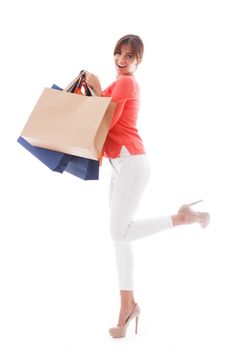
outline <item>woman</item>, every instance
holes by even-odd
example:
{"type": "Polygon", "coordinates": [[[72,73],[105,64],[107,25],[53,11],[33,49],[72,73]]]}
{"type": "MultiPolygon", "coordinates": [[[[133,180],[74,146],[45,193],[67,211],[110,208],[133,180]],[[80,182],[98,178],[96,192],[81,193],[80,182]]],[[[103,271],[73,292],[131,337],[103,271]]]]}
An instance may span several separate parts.
{"type": "Polygon", "coordinates": [[[86,82],[98,96],[112,96],[112,101],[116,103],[116,108],[103,150],[104,156],[108,158],[112,167],[112,174],[110,186],[110,231],[114,242],[121,300],[121,307],[117,326],[109,330],[111,336],[117,338],[125,336],[127,328],[131,320],[136,319],[136,327],[135,331],[137,334],[137,324],[140,312],[139,306],[135,301],[133,291],[133,258],[131,242],[137,239],[143,238],[174,226],[195,223],[199,223],[203,229],[209,224],[209,214],[193,211],[190,207],[198,202],[182,206],[176,215],[157,218],[150,218],[142,220],[133,220],[133,218],[150,175],[149,162],[140,136],[136,127],[139,105],[139,87],[134,76],[135,71],[142,60],[144,47],[141,38],[136,35],[127,35],[119,39],[114,50],[114,58],[117,78],[108,88],[102,91],[98,77],[86,71],[86,82]]]}

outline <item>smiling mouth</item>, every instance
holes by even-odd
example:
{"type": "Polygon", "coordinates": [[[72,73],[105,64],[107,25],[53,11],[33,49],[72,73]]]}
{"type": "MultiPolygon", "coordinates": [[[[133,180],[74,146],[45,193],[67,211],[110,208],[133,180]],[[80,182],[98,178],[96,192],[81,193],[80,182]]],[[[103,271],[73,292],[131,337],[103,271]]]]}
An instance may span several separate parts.
{"type": "Polygon", "coordinates": [[[126,64],[125,66],[122,66],[118,64],[116,65],[121,69],[126,68],[126,64]]]}

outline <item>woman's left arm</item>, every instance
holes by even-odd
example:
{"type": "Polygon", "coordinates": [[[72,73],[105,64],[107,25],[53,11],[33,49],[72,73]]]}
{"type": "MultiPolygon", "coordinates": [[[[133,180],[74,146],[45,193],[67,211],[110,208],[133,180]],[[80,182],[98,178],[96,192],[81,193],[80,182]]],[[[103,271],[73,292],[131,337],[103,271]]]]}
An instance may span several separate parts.
{"type": "Polygon", "coordinates": [[[135,88],[134,83],[130,77],[124,77],[122,78],[117,80],[111,94],[112,100],[112,102],[116,103],[116,107],[113,116],[111,124],[109,130],[111,130],[117,123],[121,117],[126,103],[129,99],[135,98],[135,88]]]}

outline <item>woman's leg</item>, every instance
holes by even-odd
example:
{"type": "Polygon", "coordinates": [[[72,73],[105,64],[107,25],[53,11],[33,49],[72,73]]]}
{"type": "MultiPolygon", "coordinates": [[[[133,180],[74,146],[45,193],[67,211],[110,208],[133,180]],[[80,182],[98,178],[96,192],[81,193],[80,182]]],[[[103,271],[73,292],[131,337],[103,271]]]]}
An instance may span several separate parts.
{"type": "Polygon", "coordinates": [[[126,320],[134,309],[136,303],[134,298],[133,287],[133,275],[134,269],[133,271],[134,265],[133,248],[131,243],[121,244],[123,243],[114,243],[115,249],[116,264],[117,268],[118,280],[120,292],[120,310],[118,322],[118,326],[123,326],[126,320]]]}
{"type": "MultiPolygon", "coordinates": [[[[134,260],[133,253],[132,244],[128,243],[124,244],[113,241],[115,250],[116,264],[117,267],[118,281],[120,289],[120,302],[121,304],[118,322],[118,326],[123,326],[126,320],[129,316],[134,308],[136,303],[135,303],[133,291],[133,270],[134,260]]],[[[109,198],[110,211],[111,209],[112,198],[117,180],[117,175],[119,168],[113,165],[113,161],[110,161],[112,168],[112,172],[110,185],[109,198]]]]}
{"type": "MultiPolygon", "coordinates": [[[[125,290],[129,291],[133,289],[133,269],[134,261],[132,245],[130,243],[118,242],[113,239],[114,244],[116,260],[117,271],[118,275],[118,279],[119,285],[121,290],[125,290]]],[[[112,165],[112,172],[110,184],[109,198],[109,202],[110,212],[112,216],[112,208],[114,205],[116,191],[118,186],[119,174],[122,170],[122,160],[118,158],[115,160],[110,160],[110,164],[112,165]]],[[[111,222],[111,217],[110,220],[111,222]]]]}
{"type": "Polygon", "coordinates": [[[138,155],[136,156],[132,156],[120,159],[112,160],[112,163],[115,168],[115,178],[114,189],[112,192],[110,212],[110,230],[113,240],[118,243],[129,243],[141,238],[143,238],[170,228],[173,226],[173,221],[171,216],[167,216],[155,218],[150,218],[138,220],[133,220],[145,188],[148,182],[150,175],[150,168],[147,157],[146,155],[138,155]]]}
{"type": "Polygon", "coordinates": [[[110,221],[110,229],[114,242],[120,292],[121,300],[121,307],[118,324],[119,326],[123,325],[135,306],[135,302],[133,292],[133,258],[132,245],[130,242],[148,235],[171,227],[171,218],[167,217],[155,219],[150,219],[145,221],[141,220],[133,221],[134,216],[140,202],[140,200],[150,176],[150,170],[148,161],[146,156],[131,156],[129,157],[111,160],[113,171],[111,181],[109,201],[110,199],[110,210],[111,214],[110,221]],[[126,232],[133,223],[138,226],[130,231],[130,237],[126,232]],[[145,235],[143,226],[151,227],[152,232],[148,234],[148,229],[145,235]]]}
{"type": "Polygon", "coordinates": [[[112,237],[114,241],[121,300],[121,308],[118,325],[123,325],[135,306],[135,302],[133,292],[133,255],[131,242],[137,239],[144,238],[148,236],[162,231],[178,225],[187,224],[188,220],[187,215],[183,213],[179,213],[175,215],[156,218],[152,218],[140,220],[133,220],[134,216],[139,204],[142,195],[150,176],[150,171],[148,161],[146,156],[131,156],[124,158],[118,158],[110,161],[113,168],[110,189],[109,203],[110,205],[110,229],[112,237]]]}

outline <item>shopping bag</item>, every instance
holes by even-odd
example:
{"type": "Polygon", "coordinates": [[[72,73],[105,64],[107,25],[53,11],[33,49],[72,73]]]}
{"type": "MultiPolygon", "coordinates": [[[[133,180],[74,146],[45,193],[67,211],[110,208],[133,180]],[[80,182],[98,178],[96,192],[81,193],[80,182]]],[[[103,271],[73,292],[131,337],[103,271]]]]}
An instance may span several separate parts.
{"type": "Polygon", "coordinates": [[[63,90],[59,90],[51,88],[45,88],[42,93],[33,110],[21,134],[24,139],[34,146],[40,147],[81,157],[95,160],[99,160],[101,153],[111,122],[115,107],[115,104],[111,102],[111,97],[86,96],[69,92],[68,89],[63,90]]]}
{"type": "Polygon", "coordinates": [[[65,170],[69,161],[72,157],[72,155],[65,154],[60,152],[49,150],[35,146],[33,146],[22,137],[20,136],[17,140],[19,144],[20,144],[37,158],[49,168],[53,171],[61,173],[65,170]]]}
{"type": "Polygon", "coordinates": [[[98,180],[99,178],[99,161],[84,158],[76,156],[72,156],[72,157],[69,161],[65,169],[65,172],[67,172],[84,180],[98,180]]]}
{"type": "MultiPolygon", "coordinates": [[[[32,145],[28,142],[21,136],[16,140],[25,148],[43,163],[47,166],[53,171],[61,173],[65,170],[67,172],[84,180],[99,180],[99,161],[84,158],[70,155],[55,151],[35,146],[32,145]]],[[[81,85],[80,83],[70,87],[77,93],[77,88],[79,88],[81,93],[81,85]]],[[[91,96],[91,92],[89,88],[85,87],[85,93],[91,96]]],[[[52,89],[62,90],[61,88],[54,84],[53,83],[52,89]]]]}
{"type": "MultiPolygon", "coordinates": [[[[50,150],[32,145],[28,142],[21,136],[16,141],[20,144],[32,154],[49,168],[53,171],[61,173],[64,171],[68,163],[68,162],[72,157],[72,155],[67,154],[60,152],[50,150]]],[[[51,87],[54,89],[63,90],[55,84],[51,87]]]]}

